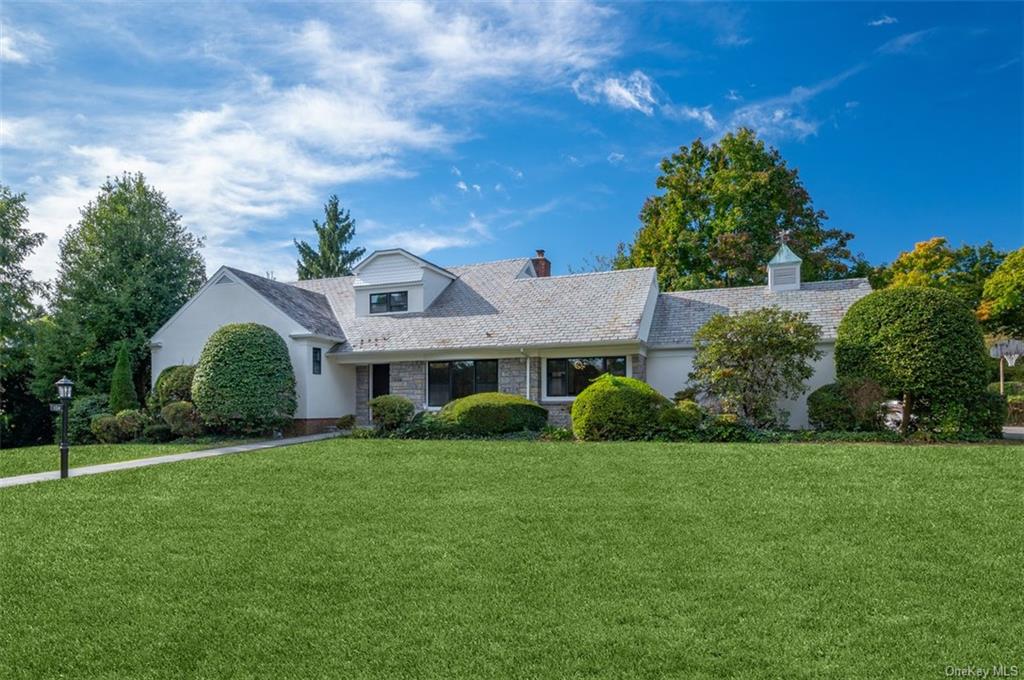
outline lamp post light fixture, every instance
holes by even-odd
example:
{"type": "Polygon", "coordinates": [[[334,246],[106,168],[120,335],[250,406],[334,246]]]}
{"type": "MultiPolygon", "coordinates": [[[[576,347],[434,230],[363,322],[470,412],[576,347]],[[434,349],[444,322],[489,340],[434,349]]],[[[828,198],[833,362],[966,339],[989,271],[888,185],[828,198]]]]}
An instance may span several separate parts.
{"type": "Polygon", "coordinates": [[[69,447],[67,435],[68,425],[68,414],[69,406],[72,394],[73,382],[65,376],[55,383],[57,388],[61,404],[61,429],[60,452],[60,477],[63,479],[68,477],[69,473],[69,447]]]}

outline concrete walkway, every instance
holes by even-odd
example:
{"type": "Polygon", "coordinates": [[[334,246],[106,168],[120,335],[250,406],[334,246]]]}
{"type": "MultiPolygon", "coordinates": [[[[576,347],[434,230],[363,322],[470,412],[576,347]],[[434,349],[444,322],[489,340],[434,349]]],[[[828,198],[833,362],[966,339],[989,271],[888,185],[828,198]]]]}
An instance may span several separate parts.
{"type": "MultiPolygon", "coordinates": [[[[69,476],[74,477],[99,474],[116,471],[139,468],[168,463],[255,451],[321,440],[336,437],[339,433],[328,433],[280,439],[209,449],[101,464],[69,469],[69,476]]],[[[0,478],[0,488],[16,486],[60,479],[59,470],[0,478]]]]}
{"type": "Polygon", "coordinates": [[[1024,440],[1024,427],[1020,426],[1005,426],[1003,429],[1003,435],[1004,439],[1024,440]]]}

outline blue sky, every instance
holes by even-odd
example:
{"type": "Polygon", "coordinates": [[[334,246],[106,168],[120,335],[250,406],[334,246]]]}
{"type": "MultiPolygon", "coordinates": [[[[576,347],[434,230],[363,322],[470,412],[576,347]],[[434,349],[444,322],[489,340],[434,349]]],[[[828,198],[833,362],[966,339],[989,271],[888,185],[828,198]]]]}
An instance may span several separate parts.
{"type": "Polygon", "coordinates": [[[607,5],[566,2],[546,5],[389,3],[385,4],[59,4],[6,2],[0,5],[0,94],[2,98],[2,181],[29,195],[32,227],[49,238],[29,263],[41,279],[54,275],[57,241],[106,176],[140,169],[205,240],[209,271],[223,263],[294,279],[293,237],[309,239],[325,198],[335,192],[357,220],[357,242],[369,248],[404,246],[444,265],[518,256],[546,247],[557,274],[632,237],[644,198],[653,193],[659,159],[698,136],[710,141],[741,124],[754,128],[799,169],[817,207],[829,213],[831,225],[856,233],[853,248],[878,263],[931,236],[1017,248],[1024,242],[1022,4],[810,3],[607,5]]]}

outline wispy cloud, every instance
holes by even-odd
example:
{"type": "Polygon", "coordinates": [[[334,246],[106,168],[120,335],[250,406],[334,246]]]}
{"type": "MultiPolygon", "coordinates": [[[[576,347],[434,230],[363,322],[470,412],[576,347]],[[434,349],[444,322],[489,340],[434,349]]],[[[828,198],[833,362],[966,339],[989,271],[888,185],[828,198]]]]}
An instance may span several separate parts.
{"type": "Polygon", "coordinates": [[[928,36],[937,30],[933,28],[902,34],[885,42],[876,51],[881,54],[898,54],[907,52],[917,46],[928,36]]]}
{"type": "MultiPolygon", "coordinates": [[[[415,229],[386,230],[390,233],[369,237],[368,244],[373,248],[383,248],[402,247],[420,254],[425,254],[433,251],[451,248],[465,247],[477,243],[482,239],[489,240],[493,238],[488,224],[471,212],[465,222],[448,228],[433,228],[422,225],[415,229]]],[[[373,231],[378,231],[383,228],[378,224],[373,231]]]]}
{"type": "Polygon", "coordinates": [[[877,27],[894,24],[898,23],[898,19],[888,15],[883,15],[875,19],[867,22],[867,25],[873,27],[877,27]]]}
{"type": "Polygon", "coordinates": [[[455,185],[457,189],[458,189],[463,192],[468,192],[468,186],[465,181],[459,180],[455,185]]]}
{"type": "Polygon", "coordinates": [[[612,165],[617,165],[623,162],[625,155],[621,153],[617,152],[610,152],[607,157],[607,162],[612,165]]]}
{"type": "Polygon", "coordinates": [[[582,74],[574,81],[572,87],[579,100],[592,104],[604,102],[616,108],[637,110],[649,116],[653,114],[653,108],[657,103],[653,90],[652,80],[639,69],[624,77],[596,77],[590,74],[582,74]]]}
{"type": "Polygon", "coordinates": [[[0,62],[12,64],[28,64],[49,50],[49,43],[38,33],[29,30],[17,29],[7,22],[0,23],[0,62]]]}
{"type": "Polygon", "coordinates": [[[700,122],[707,128],[713,130],[718,128],[719,124],[711,111],[711,105],[699,108],[683,105],[677,106],[666,106],[661,109],[667,117],[678,120],[692,120],[700,122]]]}

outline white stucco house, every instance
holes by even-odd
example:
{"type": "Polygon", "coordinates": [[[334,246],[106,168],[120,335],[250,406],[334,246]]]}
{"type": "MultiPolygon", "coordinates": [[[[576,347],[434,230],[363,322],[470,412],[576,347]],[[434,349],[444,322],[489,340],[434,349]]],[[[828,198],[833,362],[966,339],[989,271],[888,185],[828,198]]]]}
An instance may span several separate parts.
{"type": "MultiPolygon", "coordinates": [[[[605,371],[643,379],[668,397],[686,386],[694,355],[693,334],[715,314],[737,312],[772,305],[809,314],[822,331],[822,357],[806,390],[834,381],[833,349],[837,326],[850,305],[871,291],[866,279],[802,283],[799,259],[784,245],[768,265],[768,286],[661,293],[654,268],[553,276],[543,250],[535,256],[445,268],[398,248],[373,252],[355,267],[353,276],[283,283],[224,266],[151,339],[153,381],[166,366],[196,363],[206,341],[215,330],[228,323],[257,322],[277,330],[289,348],[297,382],[296,430],[316,432],[345,414],[355,414],[359,423],[369,422],[368,400],[388,393],[405,395],[420,409],[439,408],[452,399],[483,390],[520,393],[548,408],[552,424],[568,424],[571,401],[591,380],[605,371]]],[[[791,427],[807,427],[805,398],[781,406],[790,412],[791,427]]]]}

